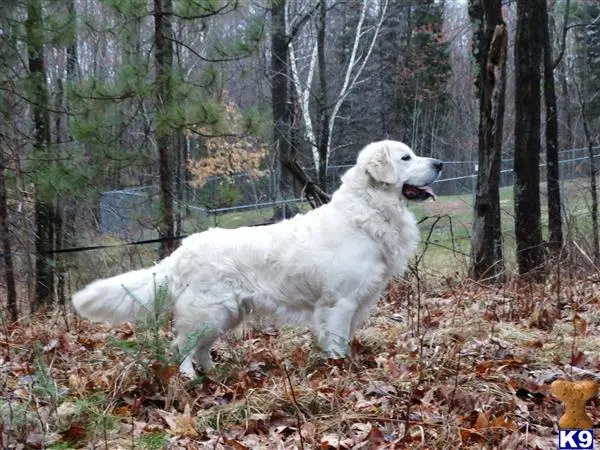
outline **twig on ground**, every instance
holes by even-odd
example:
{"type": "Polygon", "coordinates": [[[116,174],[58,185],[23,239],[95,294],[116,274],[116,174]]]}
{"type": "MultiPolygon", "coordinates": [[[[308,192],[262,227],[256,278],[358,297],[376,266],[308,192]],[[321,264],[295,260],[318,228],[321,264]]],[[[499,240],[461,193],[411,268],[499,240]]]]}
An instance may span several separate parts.
{"type": "Polygon", "coordinates": [[[304,442],[301,430],[302,421],[300,416],[301,410],[296,398],[292,383],[287,366],[287,363],[284,361],[282,365],[288,382],[290,387],[291,396],[296,410],[297,428],[298,433],[300,441],[300,450],[304,450],[304,442]]]}

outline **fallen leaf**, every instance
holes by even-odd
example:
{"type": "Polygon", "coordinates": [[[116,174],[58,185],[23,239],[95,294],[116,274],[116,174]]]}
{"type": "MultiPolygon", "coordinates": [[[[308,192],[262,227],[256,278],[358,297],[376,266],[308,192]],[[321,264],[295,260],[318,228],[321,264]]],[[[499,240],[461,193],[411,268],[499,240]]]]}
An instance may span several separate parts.
{"type": "Polygon", "coordinates": [[[459,428],[459,434],[464,442],[474,441],[478,441],[486,437],[480,431],[489,428],[489,421],[487,418],[486,414],[481,411],[474,410],[467,415],[461,417],[461,420],[463,427],[459,428]]]}
{"type": "Polygon", "coordinates": [[[474,424],[473,423],[473,428],[477,430],[479,430],[484,429],[489,427],[489,421],[485,413],[481,412],[478,412],[476,420],[474,424]]]}
{"type": "Polygon", "coordinates": [[[386,384],[385,382],[375,381],[369,384],[365,391],[365,396],[369,396],[373,395],[378,396],[396,395],[397,393],[396,388],[390,384],[386,384]]]}
{"type": "Polygon", "coordinates": [[[578,314],[574,314],[573,319],[573,325],[577,334],[582,334],[582,335],[586,334],[587,330],[587,324],[585,320],[578,314]]]}
{"type": "Polygon", "coordinates": [[[517,430],[517,426],[513,419],[510,418],[504,415],[502,415],[497,417],[491,422],[491,427],[498,428],[504,428],[508,429],[512,431],[516,431],[517,430]]]}
{"type": "Polygon", "coordinates": [[[164,365],[158,361],[154,361],[151,365],[152,370],[160,383],[164,386],[168,386],[171,379],[175,376],[179,374],[179,370],[178,366],[174,365],[164,365]]]}
{"type": "Polygon", "coordinates": [[[586,359],[585,355],[582,351],[578,351],[572,355],[571,360],[571,365],[577,367],[582,368],[585,364],[586,359]]]}
{"type": "Polygon", "coordinates": [[[175,436],[198,437],[199,435],[196,426],[196,419],[190,415],[190,406],[186,404],[183,414],[171,413],[162,410],[158,410],[157,413],[161,416],[168,426],[171,434],[175,436]]]}
{"type": "Polygon", "coordinates": [[[125,417],[131,416],[131,410],[129,406],[125,405],[125,406],[118,407],[113,410],[112,414],[116,416],[125,417]]]}
{"type": "Polygon", "coordinates": [[[231,439],[227,439],[226,437],[225,443],[230,446],[235,450],[249,450],[249,447],[248,447],[239,441],[237,440],[231,439]]]}
{"type": "Polygon", "coordinates": [[[376,427],[372,427],[366,438],[370,444],[377,446],[381,445],[382,444],[386,441],[385,437],[381,431],[376,427]]]}
{"type": "Polygon", "coordinates": [[[321,450],[344,450],[352,448],[355,444],[354,440],[350,438],[342,436],[338,434],[326,434],[321,439],[321,450]]]}
{"type": "Polygon", "coordinates": [[[69,443],[74,443],[78,442],[82,440],[87,436],[87,432],[86,428],[76,423],[70,425],[68,429],[64,431],[61,435],[62,435],[63,440],[69,443]]]}
{"type": "Polygon", "coordinates": [[[476,366],[475,371],[478,376],[482,376],[485,374],[489,373],[495,363],[496,362],[492,360],[488,360],[481,363],[476,366]]]}

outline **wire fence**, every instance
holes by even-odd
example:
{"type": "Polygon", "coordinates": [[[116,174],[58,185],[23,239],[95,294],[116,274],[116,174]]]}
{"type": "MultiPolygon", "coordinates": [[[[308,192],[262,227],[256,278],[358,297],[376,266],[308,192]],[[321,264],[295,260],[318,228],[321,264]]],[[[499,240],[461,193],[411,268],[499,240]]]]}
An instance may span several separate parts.
{"type": "MultiPolygon", "coordinates": [[[[269,218],[273,213],[273,208],[283,204],[295,204],[302,208],[304,201],[300,198],[273,200],[272,188],[274,184],[272,174],[256,178],[244,173],[226,177],[210,177],[202,187],[197,188],[188,183],[184,185],[183,194],[175,206],[182,221],[182,233],[190,233],[203,230],[210,226],[234,227],[255,224],[269,218]]],[[[158,186],[143,187],[113,190],[102,193],[99,208],[99,232],[104,235],[113,234],[128,239],[148,239],[156,236],[159,210],[159,193],[158,186]]],[[[439,196],[454,196],[474,193],[477,175],[477,160],[445,161],[442,178],[436,181],[434,189],[439,196]]],[[[589,177],[591,169],[587,147],[560,151],[559,171],[561,182],[589,177]]],[[[334,191],[339,185],[341,176],[353,165],[331,165],[328,169],[328,184],[334,191]]],[[[512,165],[514,159],[502,159],[500,187],[512,186],[514,182],[512,165]]],[[[545,169],[540,172],[541,183],[545,182],[545,169]]],[[[600,147],[596,147],[593,154],[600,156],[600,147]]],[[[545,157],[542,157],[540,167],[546,167],[545,157]]],[[[306,170],[314,179],[313,169],[306,170]]]]}

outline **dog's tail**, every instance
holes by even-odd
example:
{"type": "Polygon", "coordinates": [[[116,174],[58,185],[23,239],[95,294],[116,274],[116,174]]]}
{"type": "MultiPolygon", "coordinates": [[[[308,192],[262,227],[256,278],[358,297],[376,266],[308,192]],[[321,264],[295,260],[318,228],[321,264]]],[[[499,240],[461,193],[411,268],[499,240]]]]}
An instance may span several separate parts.
{"type": "Polygon", "coordinates": [[[158,295],[163,295],[166,284],[165,275],[160,273],[160,264],[155,267],[128,272],[114,277],[97,280],[73,295],[72,302],[77,312],[82,316],[93,321],[101,322],[120,323],[141,319],[154,310],[158,295]]]}

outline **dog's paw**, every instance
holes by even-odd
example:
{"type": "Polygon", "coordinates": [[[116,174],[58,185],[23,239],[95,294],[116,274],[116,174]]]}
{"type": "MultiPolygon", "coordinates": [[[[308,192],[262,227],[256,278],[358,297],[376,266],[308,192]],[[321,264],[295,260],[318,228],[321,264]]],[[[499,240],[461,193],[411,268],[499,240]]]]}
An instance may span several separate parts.
{"type": "Polygon", "coordinates": [[[328,359],[342,359],[346,358],[349,354],[350,347],[347,342],[343,341],[345,342],[340,342],[330,346],[326,350],[326,352],[328,359]]]}

